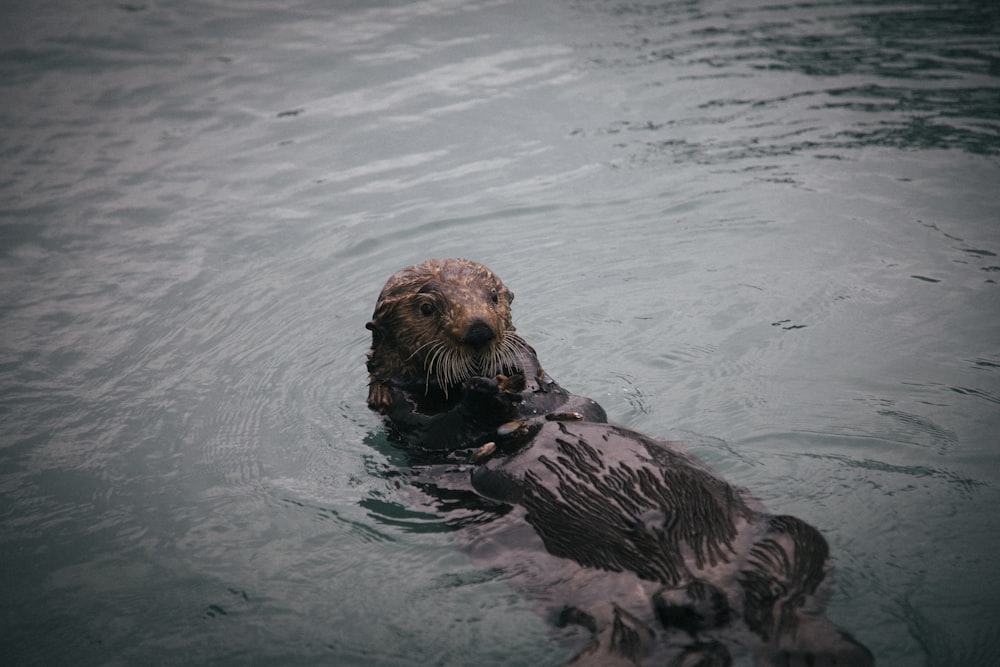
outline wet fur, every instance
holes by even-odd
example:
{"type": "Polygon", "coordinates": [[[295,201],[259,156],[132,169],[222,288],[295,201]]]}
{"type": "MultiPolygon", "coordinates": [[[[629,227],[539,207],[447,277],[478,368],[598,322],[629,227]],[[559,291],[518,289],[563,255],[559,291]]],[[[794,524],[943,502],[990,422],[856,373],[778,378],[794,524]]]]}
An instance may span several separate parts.
{"type": "Polygon", "coordinates": [[[486,267],[465,260],[435,260],[395,273],[381,294],[372,323],[370,406],[388,417],[396,436],[408,446],[441,452],[441,459],[466,463],[422,466],[417,483],[443,512],[457,517],[459,539],[478,565],[513,570],[512,584],[537,603],[568,638],[577,627],[588,635],[572,663],[594,665],[731,665],[733,656],[751,653],[757,665],[874,665],[869,651],[831,623],[823,613],[829,588],[828,547],[820,532],[795,517],[772,515],[744,490],[729,484],[678,446],[608,423],[603,409],[592,400],[566,392],[541,369],[534,351],[523,340],[495,377],[470,377],[443,385],[419,351],[429,335],[453,345],[474,318],[489,318],[503,336],[513,336],[509,305],[514,296],[486,267]],[[433,284],[442,312],[452,313],[431,326],[412,317],[425,284],[433,284]]]}
{"type": "Polygon", "coordinates": [[[371,321],[365,326],[372,332],[372,346],[368,357],[369,385],[368,406],[384,416],[409,445],[423,449],[450,450],[479,446],[493,437],[497,424],[562,409],[578,412],[591,421],[607,421],[603,408],[589,399],[572,395],[557,385],[541,368],[534,349],[518,336],[512,323],[510,305],[515,296],[492,271],[480,264],[462,259],[435,259],[402,269],[391,276],[380,293],[371,321]],[[476,323],[490,327],[495,338],[477,347],[462,342],[476,323]],[[452,359],[442,370],[441,363],[452,359]]]}
{"type": "Polygon", "coordinates": [[[370,377],[368,404],[370,408],[384,413],[391,407],[393,390],[417,391],[422,383],[424,394],[440,393],[446,400],[451,389],[473,376],[490,377],[512,369],[522,355],[534,353],[516,334],[512,323],[510,305],[514,296],[496,276],[482,265],[457,259],[430,261],[402,269],[391,277],[380,294],[373,317],[367,326],[372,332],[372,346],[368,362],[370,377]],[[493,331],[495,338],[480,350],[463,342],[474,322],[493,331]]]}

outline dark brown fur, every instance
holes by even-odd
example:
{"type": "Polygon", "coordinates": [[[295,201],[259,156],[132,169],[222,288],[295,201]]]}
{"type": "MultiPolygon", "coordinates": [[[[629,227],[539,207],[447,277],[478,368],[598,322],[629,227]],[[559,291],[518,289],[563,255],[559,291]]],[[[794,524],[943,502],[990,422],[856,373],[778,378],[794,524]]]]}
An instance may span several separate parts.
{"type": "Polygon", "coordinates": [[[603,409],[592,400],[566,392],[541,369],[534,350],[515,334],[509,310],[513,295],[487,267],[466,260],[433,260],[398,271],[383,288],[371,323],[369,407],[385,415],[404,443],[421,449],[444,451],[446,465],[421,465],[415,475],[445,516],[474,512],[458,520],[458,540],[482,568],[512,568],[511,583],[540,605],[558,628],[583,627],[590,635],[573,660],[578,665],[731,665],[733,655],[752,654],[757,665],[873,665],[872,655],[823,615],[829,587],[827,542],[815,528],[794,517],[772,515],[744,490],[731,485],[677,445],[607,423],[603,409]],[[465,371],[440,373],[439,361],[453,354],[465,371]]]}
{"type": "Polygon", "coordinates": [[[484,265],[464,259],[434,259],[402,269],[390,277],[381,292],[369,328],[373,335],[367,365],[369,372],[368,407],[388,417],[400,438],[413,447],[438,450],[477,447],[493,437],[498,426],[506,422],[560,410],[578,413],[591,421],[606,422],[604,410],[592,400],[567,393],[541,369],[535,351],[516,332],[512,322],[510,305],[515,295],[484,265]],[[453,364],[466,365],[468,373],[436,372],[453,364]]]}
{"type": "MultiPolygon", "coordinates": [[[[454,349],[468,355],[481,353],[479,348],[465,341],[474,325],[487,326],[494,337],[482,344],[491,351],[500,347],[514,334],[510,305],[515,295],[484,265],[461,259],[434,259],[401,269],[390,277],[380,294],[372,319],[366,326],[372,331],[372,346],[368,361],[370,377],[368,406],[384,415],[392,402],[393,387],[424,385],[429,393],[434,378],[428,378],[428,362],[435,342],[440,341],[454,349]]],[[[436,386],[446,393],[449,388],[436,386]]]]}

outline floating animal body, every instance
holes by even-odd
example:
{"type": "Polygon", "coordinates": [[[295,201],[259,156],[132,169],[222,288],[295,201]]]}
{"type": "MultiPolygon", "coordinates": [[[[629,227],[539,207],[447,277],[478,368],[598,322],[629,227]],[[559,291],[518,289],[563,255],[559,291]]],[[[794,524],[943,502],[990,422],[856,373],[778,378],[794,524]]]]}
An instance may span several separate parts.
{"type": "Polygon", "coordinates": [[[478,565],[503,568],[512,582],[565,634],[583,634],[571,664],[614,665],[730,665],[735,656],[752,655],[756,665],[873,665],[871,653],[824,616],[830,581],[828,544],[816,529],[796,517],[771,514],[745,490],[730,484],[679,446],[608,422],[604,410],[593,400],[567,392],[543,370],[532,347],[516,334],[509,313],[513,295],[487,267],[465,260],[431,260],[395,273],[381,293],[372,322],[373,343],[369,361],[369,407],[385,415],[397,439],[423,454],[425,464],[415,479],[446,510],[478,511],[478,519],[459,521],[459,540],[478,565]]]}

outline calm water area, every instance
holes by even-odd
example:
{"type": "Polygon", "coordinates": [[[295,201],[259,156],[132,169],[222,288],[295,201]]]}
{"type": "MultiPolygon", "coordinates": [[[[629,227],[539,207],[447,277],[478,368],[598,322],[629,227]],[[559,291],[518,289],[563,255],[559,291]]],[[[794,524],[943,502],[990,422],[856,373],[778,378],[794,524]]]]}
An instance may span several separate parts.
{"type": "Polygon", "coordinates": [[[995,0],[643,1],[583,0],[7,1],[0,8],[0,659],[2,665],[558,665],[571,655],[501,572],[476,569],[432,510],[419,504],[399,472],[407,461],[366,406],[367,323],[381,285],[397,268],[435,256],[464,256],[492,267],[515,292],[514,322],[560,385],[603,403],[613,421],[678,442],[778,512],[797,514],[825,533],[836,560],[830,615],[891,667],[1000,664],[1000,8],[995,0]]]}

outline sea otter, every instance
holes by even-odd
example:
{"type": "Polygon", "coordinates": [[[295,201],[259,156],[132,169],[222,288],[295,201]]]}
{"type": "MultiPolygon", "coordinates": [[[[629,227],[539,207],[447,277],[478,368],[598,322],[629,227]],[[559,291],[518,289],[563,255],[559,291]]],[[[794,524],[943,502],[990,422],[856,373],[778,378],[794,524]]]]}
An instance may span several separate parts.
{"type": "Polygon", "coordinates": [[[513,584],[543,609],[557,628],[582,628],[587,636],[571,664],[729,666],[735,656],[751,654],[756,665],[874,665],[872,654],[823,615],[829,582],[827,542],[815,528],[794,517],[771,514],[746,491],[730,484],[677,445],[608,423],[605,411],[593,400],[564,391],[542,368],[533,349],[514,331],[510,308],[514,295],[486,266],[463,259],[433,259],[395,272],[382,290],[371,322],[372,346],[368,359],[370,408],[386,416],[396,437],[406,446],[438,454],[449,466],[427,466],[420,486],[439,499],[442,510],[478,508],[478,519],[460,522],[459,539],[477,564],[513,570],[513,584]]]}
{"type": "Polygon", "coordinates": [[[372,320],[366,326],[372,333],[372,345],[367,364],[369,375],[368,407],[387,416],[394,429],[411,445],[424,449],[452,450],[481,445],[494,437],[498,424],[541,414],[571,413],[589,421],[606,422],[606,412],[593,400],[567,393],[540,367],[535,350],[516,333],[511,316],[512,292],[484,265],[460,259],[437,259],[404,268],[390,277],[379,296],[372,320]]]}

